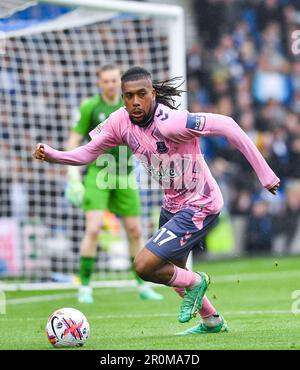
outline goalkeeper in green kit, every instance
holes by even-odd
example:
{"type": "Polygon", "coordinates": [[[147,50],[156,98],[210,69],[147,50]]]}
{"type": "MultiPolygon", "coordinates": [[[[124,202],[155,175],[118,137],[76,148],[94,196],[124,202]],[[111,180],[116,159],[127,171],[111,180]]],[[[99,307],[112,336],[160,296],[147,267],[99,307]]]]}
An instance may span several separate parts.
{"type": "MultiPolygon", "coordinates": [[[[124,183],[124,178],[120,180],[119,169],[120,162],[119,153],[119,147],[114,147],[105,153],[113,156],[116,164],[114,172],[116,189],[99,187],[98,174],[105,166],[97,165],[96,161],[88,166],[82,184],[78,168],[72,166],[68,167],[68,184],[66,190],[66,197],[73,205],[82,207],[86,215],[86,227],[80,250],[80,272],[81,286],[79,290],[78,299],[79,303],[93,303],[92,289],[90,283],[96,260],[97,244],[103,221],[104,211],[108,210],[122,218],[130,249],[131,266],[137,252],[143,247],[142,243],[140,219],[140,199],[137,187],[118,188],[119,181],[124,183]]],[[[80,116],[78,121],[71,131],[66,150],[72,150],[79,146],[84,139],[89,139],[88,133],[107,118],[112,113],[124,105],[120,95],[121,79],[121,72],[118,66],[111,64],[107,64],[98,71],[98,83],[101,93],[83,101],[80,107],[80,116]]],[[[138,284],[139,294],[142,299],[159,300],[163,298],[134,273],[138,284]]],[[[133,167],[128,163],[132,153],[125,145],[122,152],[127,154],[126,169],[122,168],[121,171],[125,173],[132,183],[134,174],[132,173],[133,167]]]]}

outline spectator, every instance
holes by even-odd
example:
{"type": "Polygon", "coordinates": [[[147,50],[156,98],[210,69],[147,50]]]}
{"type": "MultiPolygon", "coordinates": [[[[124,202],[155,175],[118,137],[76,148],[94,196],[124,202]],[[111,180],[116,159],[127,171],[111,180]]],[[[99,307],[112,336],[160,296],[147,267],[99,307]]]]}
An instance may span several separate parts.
{"type": "Polygon", "coordinates": [[[294,241],[297,231],[299,227],[300,213],[300,181],[292,181],[287,187],[286,201],[284,214],[280,215],[280,219],[278,223],[278,228],[281,233],[285,237],[284,248],[285,253],[291,253],[291,247],[294,241]]]}
{"type": "Polygon", "coordinates": [[[265,1],[260,1],[260,3],[257,9],[257,21],[258,27],[260,31],[264,30],[269,24],[271,22],[275,21],[282,25],[283,21],[283,16],[282,7],[280,3],[280,0],[263,0],[265,1]]]}
{"type": "Polygon", "coordinates": [[[298,136],[291,139],[289,147],[289,163],[288,176],[292,178],[295,178],[300,179],[300,136],[298,136]]]}
{"type": "Polygon", "coordinates": [[[251,254],[254,253],[270,253],[272,248],[273,224],[272,218],[269,212],[269,206],[267,202],[263,200],[259,199],[254,202],[251,213],[250,217],[248,219],[245,236],[245,248],[247,252],[251,254]]]}
{"type": "Polygon", "coordinates": [[[289,101],[291,94],[288,78],[287,79],[288,66],[283,56],[272,48],[268,47],[263,50],[258,59],[258,65],[254,76],[253,85],[253,93],[255,100],[259,103],[265,103],[271,99],[281,103],[286,103],[289,101]]]}
{"type": "MultiPolygon", "coordinates": [[[[245,222],[249,214],[248,230],[249,240],[247,246],[249,252],[270,251],[275,234],[274,218],[283,209],[298,210],[296,194],[293,203],[290,188],[285,195],[285,185],[292,179],[300,179],[300,57],[291,52],[291,33],[300,26],[300,2],[295,0],[245,0],[241,2],[214,0],[194,1],[199,29],[199,38],[202,42],[200,47],[193,46],[188,58],[188,74],[199,81],[188,82],[192,92],[189,96],[189,106],[193,112],[209,110],[213,112],[233,116],[255,143],[272,167],[281,178],[282,191],[275,203],[263,197],[253,199],[251,194],[258,189],[252,170],[242,156],[237,156],[227,141],[210,138],[201,139],[201,146],[205,156],[210,162],[210,168],[218,173],[218,179],[225,188],[229,189],[226,203],[231,214],[245,216],[245,222]],[[206,91],[207,101],[200,98],[200,91],[206,91]],[[223,167],[228,170],[222,172],[223,167]],[[225,166],[220,164],[229,163],[225,166]]],[[[291,211],[291,219],[295,220],[298,211],[291,211]]]]}

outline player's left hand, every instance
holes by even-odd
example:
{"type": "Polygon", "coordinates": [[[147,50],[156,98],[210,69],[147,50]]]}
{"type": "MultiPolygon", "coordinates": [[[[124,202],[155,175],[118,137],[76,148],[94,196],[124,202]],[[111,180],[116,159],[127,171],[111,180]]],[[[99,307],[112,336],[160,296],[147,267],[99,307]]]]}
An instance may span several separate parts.
{"type": "Polygon", "coordinates": [[[271,188],[267,189],[274,195],[278,194],[277,193],[277,191],[280,185],[280,183],[279,181],[276,185],[271,188]]]}

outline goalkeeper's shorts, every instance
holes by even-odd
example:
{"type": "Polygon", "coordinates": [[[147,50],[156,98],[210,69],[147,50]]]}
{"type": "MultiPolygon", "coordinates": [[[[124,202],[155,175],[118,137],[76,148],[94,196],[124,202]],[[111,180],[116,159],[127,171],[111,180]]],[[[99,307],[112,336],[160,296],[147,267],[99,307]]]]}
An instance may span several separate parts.
{"type": "Polygon", "coordinates": [[[135,181],[131,176],[130,183],[135,184],[135,186],[126,188],[126,179],[116,176],[115,181],[116,186],[112,186],[113,184],[106,188],[103,186],[99,186],[99,180],[95,171],[88,171],[88,172],[84,179],[85,193],[82,207],[84,211],[100,210],[101,211],[108,210],[117,215],[126,217],[127,216],[140,216],[141,210],[139,190],[135,181]]]}

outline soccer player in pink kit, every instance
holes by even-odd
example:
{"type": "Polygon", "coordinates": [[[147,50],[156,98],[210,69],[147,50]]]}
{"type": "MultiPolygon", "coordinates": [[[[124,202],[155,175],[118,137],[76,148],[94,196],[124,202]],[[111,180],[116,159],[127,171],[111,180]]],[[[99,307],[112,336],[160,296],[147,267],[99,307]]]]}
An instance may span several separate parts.
{"type": "Polygon", "coordinates": [[[203,320],[198,325],[179,334],[192,334],[215,333],[227,331],[227,325],[223,317],[219,315],[205,294],[210,280],[206,273],[189,271],[186,267],[187,256],[215,223],[223,205],[222,195],[203,158],[197,137],[216,135],[223,136],[246,157],[255,171],[262,185],[275,195],[279,186],[279,179],[270,168],[254,144],[232,118],[218,114],[202,113],[192,114],[185,110],[176,110],[173,105],[173,96],[180,95],[180,91],[167,81],[163,83],[153,83],[151,74],[142,67],[132,67],[122,75],[122,90],[125,106],[110,115],[108,119],[89,134],[93,138],[88,144],[66,152],[56,150],[45,144],[38,143],[34,154],[35,158],[49,162],[71,165],[84,165],[90,163],[109,148],[119,145],[126,144],[146,168],[162,185],[165,194],[159,222],[159,229],[135,257],[135,271],[144,280],[173,287],[183,298],[178,317],[179,322],[187,322],[199,312],[203,320]]]}

